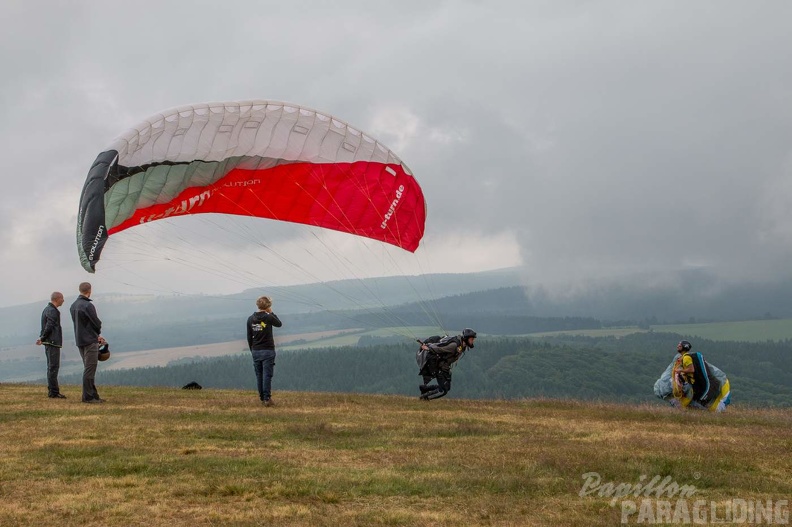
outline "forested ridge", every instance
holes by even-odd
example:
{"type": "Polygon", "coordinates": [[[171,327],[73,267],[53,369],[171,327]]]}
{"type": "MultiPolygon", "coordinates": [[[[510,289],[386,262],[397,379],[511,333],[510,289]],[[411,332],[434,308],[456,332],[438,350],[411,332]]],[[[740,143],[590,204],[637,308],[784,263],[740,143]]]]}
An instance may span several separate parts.
{"type": "MultiPolygon", "coordinates": [[[[675,345],[683,336],[673,334],[648,332],[621,337],[497,338],[480,338],[475,348],[467,352],[454,368],[451,396],[467,398],[508,398],[543,397],[591,400],[641,402],[655,401],[652,385],[675,356],[675,345]]],[[[372,393],[416,395],[419,382],[415,360],[416,345],[409,343],[376,343],[376,339],[366,339],[365,345],[278,352],[274,390],[372,393]]],[[[712,341],[694,338],[694,350],[704,354],[705,359],[725,371],[729,375],[734,403],[760,406],[792,406],[792,341],[752,343],[712,341]]],[[[159,367],[98,372],[97,384],[180,387],[192,380],[207,388],[230,388],[256,390],[250,354],[243,354],[159,367]]],[[[79,374],[62,378],[63,383],[80,383],[79,374]]]]}

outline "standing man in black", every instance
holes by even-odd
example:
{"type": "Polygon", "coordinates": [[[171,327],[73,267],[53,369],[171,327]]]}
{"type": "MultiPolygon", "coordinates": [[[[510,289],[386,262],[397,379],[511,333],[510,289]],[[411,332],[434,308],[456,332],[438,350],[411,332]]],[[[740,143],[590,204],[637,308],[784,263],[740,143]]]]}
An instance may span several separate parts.
{"type": "Polygon", "coordinates": [[[41,316],[41,329],[39,337],[36,342],[36,345],[44,345],[45,352],[47,363],[47,372],[48,394],[49,398],[66,398],[59,390],[58,376],[60,363],[60,355],[63,342],[59,308],[64,302],[64,297],[62,293],[56,291],[51,294],[51,300],[44,309],[41,316]]]}
{"type": "Polygon", "coordinates": [[[276,355],[272,327],[282,327],[282,323],[272,311],[272,300],[265,295],[256,300],[258,310],[247,319],[247,340],[252,354],[260,399],[265,406],[274,406],[274,402],[271,398],[271,383],[274,372],[275,359],[276,355]]]}
{"type": "Polygon", "coordinates": [[[103,403],[104,399],[100,398],[94,382],[98,363],[99,345],[107,342],[101,335],[101,322],[97,315],[96,310],[90,299],[92,290],[90,282],[82,282],[79,287],[80,295],[70,307],[71,316],[74,324],[75,342],[79,350],[84,366],[82,393],[82,403],[103,403]]]}

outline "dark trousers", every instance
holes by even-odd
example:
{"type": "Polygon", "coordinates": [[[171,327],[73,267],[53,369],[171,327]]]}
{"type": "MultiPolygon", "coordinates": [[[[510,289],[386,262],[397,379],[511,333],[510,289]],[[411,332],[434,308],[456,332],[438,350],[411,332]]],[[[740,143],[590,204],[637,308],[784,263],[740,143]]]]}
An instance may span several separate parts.
{"type": "Polygon", "coordinates": [[[94,343],[87,346],[82,346],[78,347],[84,366],[82,389],[82,401],[87,401],[100,398],[95,385],[95,378],[98,362],[98,343],[94,343]]]}
{"type": "Polygon", "coordinates": [[[423,397],[427,399],[436,399],[444,396],[450,391],[452,378],[451,371],[447,371],[437,368],[430,367],[422,373],[424,383],[427,387],[423,397]],[[433,378],[437,379],[437,384],[429,385],[429,383],[433,378]]]}
{"type": "Polygon", "coordinates": [[[271,383],[274,372],[276,354],[275,350],[252,350],[254,369],[256,375],[258,392],[261,400],[266,401],[271,398],[271,383]]]}
{"type": "Polygon", "coordinates": [[[60,357],[61,349],[58,347],[49,345],[45,345],[45,352],[47,363],[47,373],[48,395],[53,396],[60,394],[59,389],[58,377],[60,362],[60,357]]]}

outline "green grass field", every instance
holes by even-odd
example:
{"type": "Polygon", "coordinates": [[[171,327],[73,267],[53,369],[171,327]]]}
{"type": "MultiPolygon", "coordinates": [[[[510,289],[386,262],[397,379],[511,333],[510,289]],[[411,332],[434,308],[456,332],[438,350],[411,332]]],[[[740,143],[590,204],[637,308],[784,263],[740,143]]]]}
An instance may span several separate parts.
{"type": "MultiPolygon", "coordinates": [[[[763,320],[728,322],[720,322],[693,324],[657,325],[651,326],[653,331],[673,333],[704,338],[717,341],[736,341],[759,342],[792,339],[792,319],[778,319],[776,320],[763,320]]],[[[529,335],[536,337],[571,335],[578,335],[595,337],[612,336],[619,337],[638,332],[647,331],[634,327],[629,328],[611,328],[591,330],[577,330],[535,333],[529,335]]]]}
{"type": "Polygon", "coordinates": [[[694,324],[670,325],[652,326],[655,331],[671,332],[686,335],[696,336],[712,340],[762,342],[769,340],[781,340],[792,339],[792,319],[779,319],[777,320],[763,320],[694,324]]]}
{"type": "Polygon", "coordinates": [[[551,337],[569,335],[596,337],[607,337],[611,336],[618,337],[622,337],[631,334],[646,331],[635,327],[631,327],[629,328],[616,328],[594,329],[569,330],[565,331],[541,332],[528,334],[523,336],[538,337],[551,337]]]}
{"type": "Polygon", "coordinates": [[[264,408],[252,392],[221,390],[190,391],[99,386],[107,404],[82,405],[77,386],[62,387],[67,400],[46,399],[44,386],[2,384],[0,388],[0,523],[3,527],[36,525],[83,526],[376,526],[608,526],[620,524],[624,499],[612,500],[605,487],[581,496],[586,473],[598,473],[604,483],[633,484],[659,476],[694,489],[694,498],[719,507],[736,499],[776,503],[792,495],[792,411],[734,408],[724,414],[680,412],[664,406],[631,406],[548,400],[474,401],[449,398],[429,403],[406,397],[316,393],[275,392],[278,407],[264,408]]]}

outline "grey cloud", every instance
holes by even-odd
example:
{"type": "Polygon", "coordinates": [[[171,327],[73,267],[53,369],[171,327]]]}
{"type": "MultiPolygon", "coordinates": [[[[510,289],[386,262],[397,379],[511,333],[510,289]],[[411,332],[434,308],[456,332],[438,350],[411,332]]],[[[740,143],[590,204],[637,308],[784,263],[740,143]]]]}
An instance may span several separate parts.
{"type": "MultiPolygon", "coordinates": [[[[429,237],[515,234],[533,282],[708,265],[731,278],[769,279],[788,274],[792,227],[786,215],[792,192],[792,41],[788,29],[792,6],[779,2],[498,2],[399,3],[392,6],[362,2],[273,4],[240,1],[227,3],[121,3],[89,2],[48,5],[6,1],[0,11],[9,28],[1,37],[0,65],[9,72],[0,84],[5,160],[3,220],[20,213],[30,195],[44,203],[57,198],[76,201],[83,177],[98,151],[127,127],[161,109],[197,101],[266,98],[297,102],[335,114],[363,129],[383,107],[401,108],[419,119],[416,135],[399,154],[418,176],[429,202],[429,237]],[[445,142],[431,135],[449,134],[445,142]]],[[[381,139],[392,146],[397,137],[386,132],[381,139]]],[[[273,240],[289,236],[275,227],[273,240]]]]}

